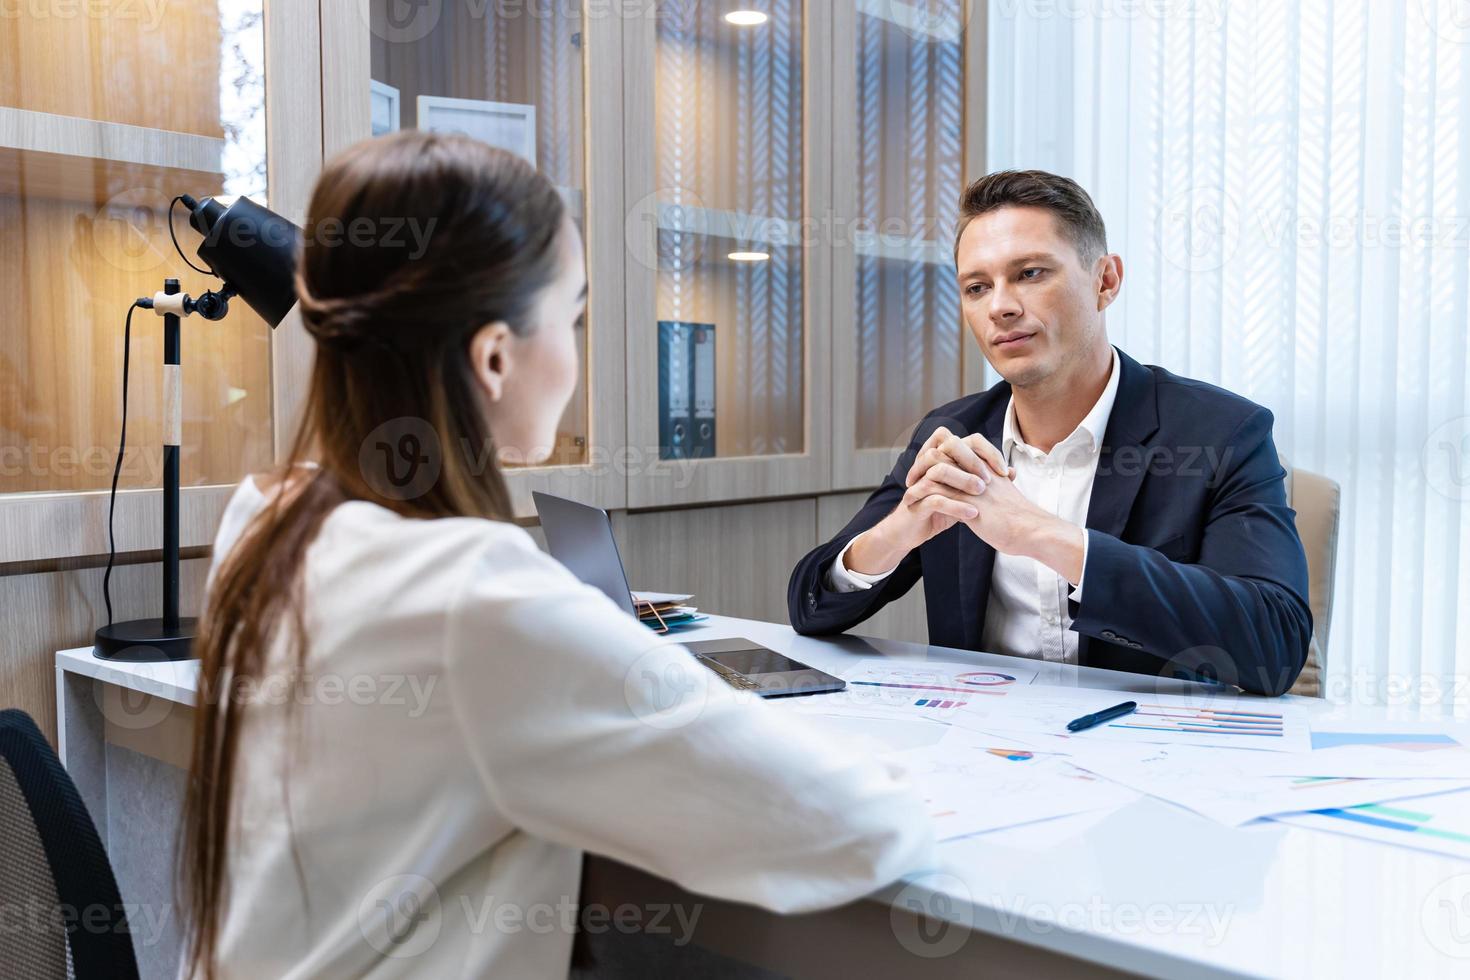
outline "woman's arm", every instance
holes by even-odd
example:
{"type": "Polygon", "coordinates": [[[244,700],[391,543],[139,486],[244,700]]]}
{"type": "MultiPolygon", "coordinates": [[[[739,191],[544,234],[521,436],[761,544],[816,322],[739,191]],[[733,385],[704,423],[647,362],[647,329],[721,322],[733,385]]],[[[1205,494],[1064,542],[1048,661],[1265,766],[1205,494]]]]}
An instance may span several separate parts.
{"type": "Polygon", "coordinates": [[[507,594],[503,540],[482,559],[483,574],[468,583],[455,608],[448,655],[450,689],[461,729],[493,803],[529,834],[633,864],[696,891],[789,913],[833,906],[855,899],[931,861],[932,833],[919,799],[900,771],[830,739],[798,717],[727,685],[680,647],[660,639],[546,556],[516,554],[515,590],[507,594]]]}

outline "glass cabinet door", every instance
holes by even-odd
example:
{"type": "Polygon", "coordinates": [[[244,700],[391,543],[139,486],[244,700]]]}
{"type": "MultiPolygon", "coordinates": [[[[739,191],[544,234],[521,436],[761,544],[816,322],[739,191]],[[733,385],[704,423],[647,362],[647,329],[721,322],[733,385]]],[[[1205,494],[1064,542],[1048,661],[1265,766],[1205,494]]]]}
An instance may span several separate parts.
{"type": "MultiPolygon", "coordinates": [[[[0,560],[106,553],[106,510],[122,421],[124,318],[133,300],[162,290],[165,278],[179,278],[183,292],[196,296],[219,281],[189,268],[169,240],[169,204],[176,195],[251,199],[281,209],[267,165],[267,85],[267,0],[190,1],[160,11],[147,4],[116,6],[103,17],[83,4],[19,4],[0,18],[0,289],[9,307],[0,321],[0,506],[10,527],[35,529],[5,543],[0,560]]],[[[181,339],[182,430],[180,435],[182,545],[208,544],[229,485],[272,462],[275,449],[271,329],[241,301],[221,323],[186,318],[181,339]]],[[[127,442],[119,476],[118,549],[158,548],[157,511],[161,484],[164,431],[163,319],[141,309],[132,315],[127,442]]],[[[300,51],[278,46],[272,53],[271,84],[316,99],[306,81],[319,78],[314,31],[300,51]]],[[[271,3],[280,32],[317,17],[271,3]]],[[[179,208],[178,241],[192,261],[199,240],[179,208]]]]}
{"type": "MultiPolygon", "coordinates": [[[[374,5],[373,16],[384,20],[371,38],[373,136],[401,128],[465,134],[520,153],[555,183],[580,230],[585,232],[583,106],[584,90],[582,17],[577,5],[561,0],[513,8],[461,3],[444,3],[432,28],[414,41],[397,35],[393,27],[391,3],[374,5]]],[[[588,451],[588,394],[584,376],[558,430],[557,443],[546,465],[577,465],[586,462],[588,451]]],[[[586,362],[586,318],[577,328],[582,363],[586,362]]]]}
{"type": "MultiPolygon", "coordinates": [[[[153,24],[146,16],[54,16],[25,5],[0,21],[0,290],[10,307],[0,326],[0,494],[104,490],[110,486],[119,436],[125,315],[133,299],[161,291],[165,277],[176,277],[191,296],[210,288],[214,281],[188,268],[169,242],[168,207],[173,196],[247,195],[267,206],[264,0],[192,5],[153,24]]],[[[184,486],[230,483],[272,461],[270,329],[242,303],[236,303],[227,321],[184,331],[181,479],[184,486]]],[[[119,486],[131,489],[160,486],[163,413],[162,319],[141,310],[133,315],[128,440],[119,486]]],[[[179,237],[186,250],[198,241],[181,209],[179,237]]]]}
{"type": "Polygon", "coordinates": [[[352,76],[341,83],[353,102],[343,107],[324,105],[324,124],[341,145],[402,128],[461,133],[515,152],[532,162],[557,186],[588,247],[589,312],[577,326],[581,379],[560,425],[555,447],[545,464],[511,469],[507,475],[519,514],[531,514],[530,490],[545,489],[611,508],[624,504],[625,484],[611,459],[622,440],[621,221],[620,153],[622,139],[616,75],[620,33],[617,17],[584,17],[583,4],[566,0],[523,0],[514,4],[456,3],[406,5],[386,0],[369,0],[367,25],[341,5],[324,22],[324,46],[367,43],[365,63],[346,68],[352,76]],[[591,214],[606,208],[608,233],[591,214]]]}
{"type": "Polygon", "coordinates": [[[811,120],[812,80],[824,77],[826,46],[815,41],[831,13],[798,0],[660,0],[649,18],[627,20],[624,26],[630,97],[626,112],[634,130],[649,138],[629,147],[629,314],[630,440],[643,466],[629,479],[633,505],[748,496],[773,486],[815,490],[813,462],[825,449],[825,439],[811,440],[807,422],[818,358],[812,328],[823,288],[812,258],[823,251],[820,230],[808,218],[826,194],[827,145],[819,138],[826,123],[811,120]]]}
{"type": "Polygon", "coordinates": [[[967,116],[977,110],[966,98],[966,53],[972,0],[928,0],[902,5],[851,0],[837,38],[838,96],[833,106],[839,133],[835,166],[840,211],[850,217],[852,233],[838,247],[833,429],[835,484],[863,488],[881,481],[923,415],[962,394],[966,348],[953,260],[953,240],[959,197],[968,177],[967,150],[976,138],[967,116]]]}

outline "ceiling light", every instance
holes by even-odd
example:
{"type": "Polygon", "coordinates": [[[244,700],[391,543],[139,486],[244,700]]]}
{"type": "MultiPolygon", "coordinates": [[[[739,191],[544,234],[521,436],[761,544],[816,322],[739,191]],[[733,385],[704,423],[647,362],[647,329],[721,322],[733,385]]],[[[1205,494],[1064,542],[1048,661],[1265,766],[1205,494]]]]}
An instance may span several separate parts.
{"type": "Polygon", "coordinates": [[[763,12],[751,10],[736,10],[728,13],[724,16],[725,21],[736,26],[758,26],[767,22],[769,16],[763,12]]]}

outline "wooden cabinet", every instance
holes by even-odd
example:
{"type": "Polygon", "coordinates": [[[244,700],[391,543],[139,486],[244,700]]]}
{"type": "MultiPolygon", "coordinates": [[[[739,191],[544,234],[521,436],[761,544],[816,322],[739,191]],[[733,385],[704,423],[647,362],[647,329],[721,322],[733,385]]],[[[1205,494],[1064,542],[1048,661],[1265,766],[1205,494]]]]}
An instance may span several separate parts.
{"type": "Polygon", "coordinates": [[[833,179],[837,224],[847,231],[835,245],[833,268],[833,397],[831,419],[833,489],[873,487],[887,475],[918,422],[933,409],[980,387],[983,358],[962,323],[953,249],[959,198],[966,183],[984,171],[984,14],[976,0],[928,0],[914,4],[840,0],[834,40],[833,179]]]}
{"type": "MultiPolygon", "coordinates": [[[[212,280],[186,266],[169,241],[168,210],[174,195],[248,196],[299,219],[309,181],[319,167],[319,62],[315,12],[277,0],[218,5],[210,0],[183,0],[153,14],[148,4],[100,18],[78,4],[69,14],[22,9],[0,20],[0,288],[8,303],[0,322],[0,565],[93,555],[107,551],[106,516],[121,418],[124,321],[132,300],[158,292],[168,276],[197,296],[212,280]]],[[[280,355],[300,342],[299,324],[291,320],[275,333],[241,302],[223,323],[185,319],[183,335],[182,545],[208,544],[230,487],[246,473],[269,465],[280,442],[282,412],[295,390],[295,378],[275,371],[280,355]]],[[[120,474],[117,525],[120,552],[159,548],[162,423],[162,320],[146,310],[132,319],[127,446],[120,474]]],[[[179,239],[189,253],[198,236],[182,226],[179,239]]]]}
{"type": "Polygon", "coordinates": [[[588,312],[580,328],[582,379],[561,423],[554,453],[545,465],[506,471],[518,517],[534,515],[530,492],[541,489],[612,509],[626,505],[623,253],[621,165],[624,139],[619,68],[622,23],[602,5],[593,4],[587,13],[574,3],[474,4],[424,4],[396,19],[387,4],[373,3],[367,19],[351,0],[323,0],[324,120],[327,154],[388,129],[414,127],[488,135],[514,143],[556,184],[585,238],[589,281],[588,312]],[[374,100],[395,110],[373,113],[374,100]]]}
{"type": "Polygon", "coordinates": [[[829,85],[831,66],[832,5],[785,0],[759,5],[761,16],[739,19],[730,4],[708,0],[659,0],[648,16],[624,21],[624,111],[632,130],[648,135],[629,144],[624,163],[627,201],[628,438],[632,448],[647,464],[629,477],[630,506],[645,507],[813,493],[827,488],[830,475],[825,421],[830,373],[830,249],[823,240],[820,220],[831,210],[829,85]]]}
{"type": "MultiPolygon", "coordinates": [[[[0,563],[105,554],[106,496],[119,419],[122,322],[128,303],[174,274],[195,292],[206,284],[172,253],[165,216],[173,194],[248,193],[299,222],[323,158],[389,127],[523,125],[526,151],[560,188],[588,243],[589,309],[582,332],[583,375],[549,464],[509,472],[518,515],[531,516],[530,491],[540,488],[619,510],[817,495],[874,486],[888,470],[912,426],[927,409],[980,386],[983,363],[960,322],[951,243],[959,188],[984,166],[984,6],[973,1],[777,0],[749,5],[763,17],[731,20],[736,6],[714,0],[658,0],[632,6],[540,0],[504,5],[258,0],[229,8],[188,0],[154,26],[19,17],[0,24],[0,276],[19,305],[1,321],[0,563]]],[[[223,324],[185,320],[184,547],[208,544],[231,484],[283,451],[300,410],[312,348],[294,314],[274,334],[241,304],[223,324]]],[[[159,321],[147,313],[135,317],[129,436],[117,521],[119,551],[151,550],[158,541],[159,321]]]]}

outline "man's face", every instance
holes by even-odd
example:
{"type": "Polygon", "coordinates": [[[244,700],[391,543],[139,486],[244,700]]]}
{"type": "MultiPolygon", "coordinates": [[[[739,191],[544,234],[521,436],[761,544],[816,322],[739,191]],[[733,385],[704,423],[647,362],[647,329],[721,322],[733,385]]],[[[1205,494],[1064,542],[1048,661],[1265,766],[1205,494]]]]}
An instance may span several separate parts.
{"type": "Polygon", "coordinates": [[[964,317],[991,366],[1014,387],[1027,387],[1046,380],[1071,363],[1085,357],[1104,336],[1102,309],[1113,296],[1103,277],[1110,260],[1100,259],[1086,265],[1055,215],[1044,208],[1009,206],[972,218],[960,238],[956,257],[964,317]]]}

